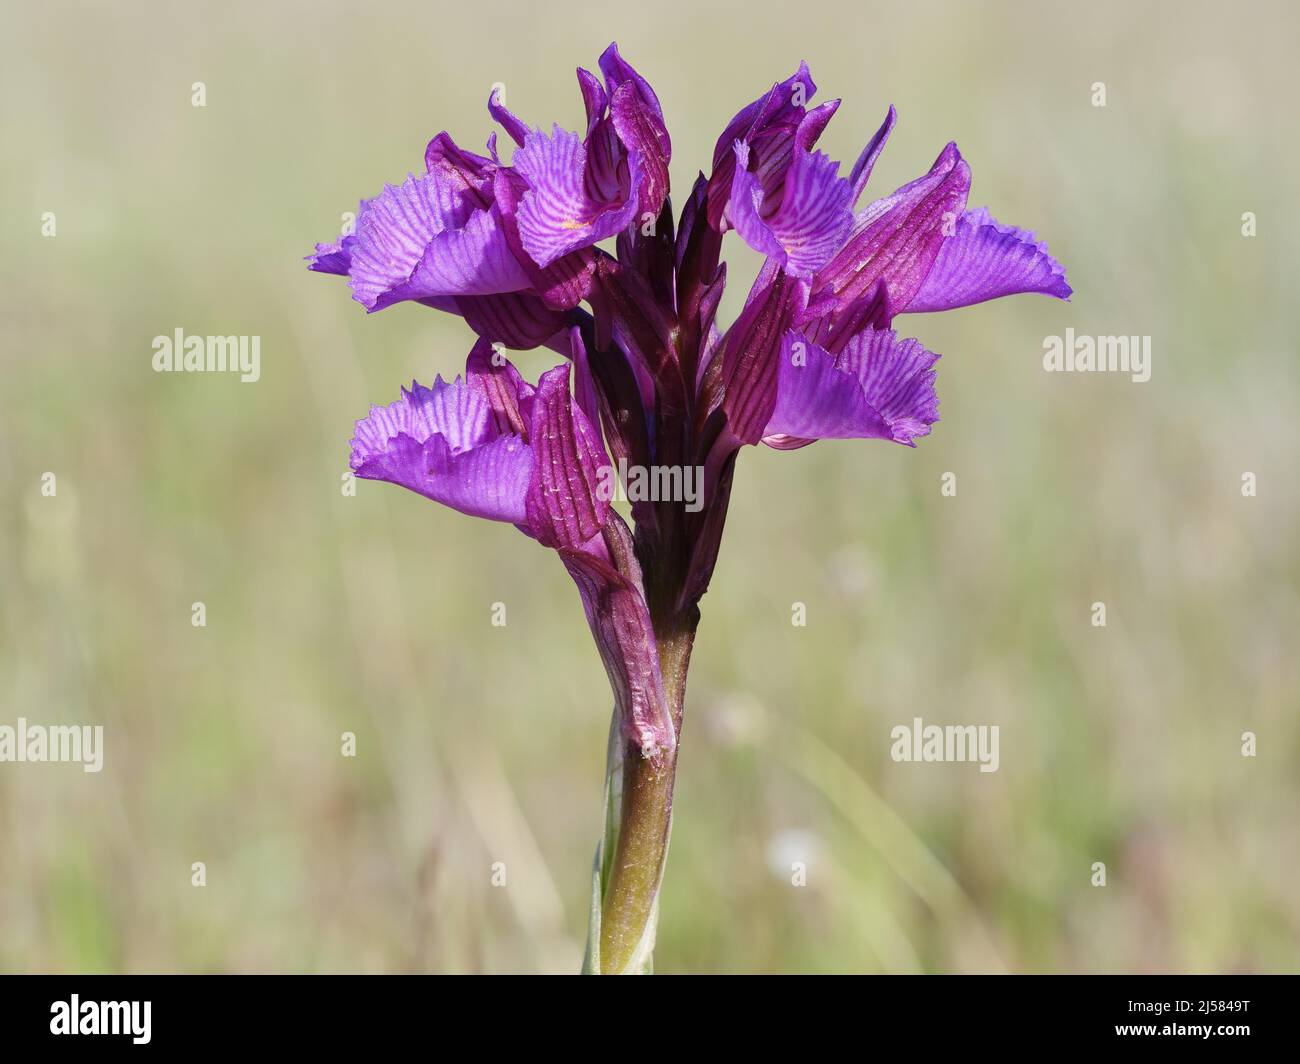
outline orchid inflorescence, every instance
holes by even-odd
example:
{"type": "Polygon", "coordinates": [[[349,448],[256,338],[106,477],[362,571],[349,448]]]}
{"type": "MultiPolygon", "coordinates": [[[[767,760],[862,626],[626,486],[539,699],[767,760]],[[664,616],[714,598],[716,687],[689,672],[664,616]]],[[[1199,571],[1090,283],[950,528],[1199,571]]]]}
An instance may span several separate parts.
{"type": "Polygon", "coordinates": [[[348,276],[353,297],[370,312],[411,301],[461,316],[477,336],[461,378],[413,386],[357,423],[350,466],[358,477],[392,482],[468,514],[510,523],[557,554],[575,582],[612,687],[615,706],[606,783],[606,827],[595,861],[586,971],[640,972],[650,964],[669,829],[687,669],[703,596],[715,566],[738,452],[746,444],[792,450],[820,439],[882,439],[912,446],[938,419],[933,353],[890,327],[899,314],[947,310],[1026,291],[1069,298],[1064,271],[1032,233],[996,222],[985,208],[967,209],[971,169],[951,142],[926,174],[855,211],[897,118],[892,107],[848,173],[814,146],[840,103],[809,104],[816,91],[806,64],[736,113],[717,140],[709,176],[700,173],[677,220],[669,202],[670,140],[656,93],[611,44],[598,61],[603,78],[577,70],[587,123],[583,132],[528,127],[492,92],[487,109],[516,146],[507,165],[492,133],[484,156],[462,149],[443,131],[427,145],[424,171],[360,204],[354,230],[309,255],[309,269],[348,276]],[[613,461],[620,469],[700,471],[703,499],[631,496],[632,530],[612,505],[608,485],[613,461]],[[729,229],[765,258],[737,320],[723,330],[715,319],[727,277],[720,246],[729,229]],[[529,384],[502,352],[547,347],[567,359],[529,384]]]}

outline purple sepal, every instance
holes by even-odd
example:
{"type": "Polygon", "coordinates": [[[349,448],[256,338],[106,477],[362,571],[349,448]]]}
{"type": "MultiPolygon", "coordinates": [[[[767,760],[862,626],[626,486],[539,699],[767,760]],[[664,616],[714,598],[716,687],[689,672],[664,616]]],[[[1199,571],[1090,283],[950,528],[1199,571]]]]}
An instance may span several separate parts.
{"type": "Polygon", "coordinates": [[[526,498],[527,528],[544,546],[579,548],[600,533],[609,511],[610,492],[601,490],[602,481],[608,482],[610,475],[598,428],[591,425],[569,393],[570,366],[565,363],[542,374],[533,401],[533,413],[529,437],[534,464],[526,498]]]}
{"type": "Polygon", "coordinates": [[[740,444],[757,443],[763,435],[775,405],[779,355],[785,334],[792,321],[806,306],[808,288],[806,282],[786,276],[770,259],[755,282],[755,287],[739,317],[722,339],[720,352],[723,395],[722,404],[729,433],[740,444]]]}
{"type": "Polygon", "coordinates": [[[964,209],[970,183],[970,170],[953,143],[946,145],[927,174],[903,186],[889,196],[874,202],[858,214],[842,249],[813,277],[812,301],[830,291],[841,309],[869,293],[880,279],[885,282],[889,300],[896,308],[908,305],[929,274],[945,238],[945,230],[952,233],[964,209]]]}

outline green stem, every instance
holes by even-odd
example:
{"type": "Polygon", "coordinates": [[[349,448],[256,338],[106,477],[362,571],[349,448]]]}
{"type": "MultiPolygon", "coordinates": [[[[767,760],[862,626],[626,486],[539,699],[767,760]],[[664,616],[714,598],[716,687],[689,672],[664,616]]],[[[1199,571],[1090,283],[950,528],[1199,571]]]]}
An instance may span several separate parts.
{"type": "MultiPolygon", "coordinates": [[[[635,744],[623,744],[619,829],[613,853],[608,860],[602,903],[599,958],[601,974],[632,974],[648,969],[652,950],[659,891],[665,866],[671,826],[677,750],[660,758],[646,759],[635,744]]],[[[661,667],[667,700],[679,734],[688,665],[696,618],[694,613],[682,623],[670,623],[658,638],[661,667]]]]}
{"type": "Polygon", "coordinates": [[[664,766],[642,756],[637,746],[630,744],[623,750],[623,778],[618,840],[610,864],[602,908],[600,965],[602,974],[629,974],[645,969],[653,946],[653,921],[666,858],[671,826],[672,795],[675,772],[675,753],[664,766]]]}

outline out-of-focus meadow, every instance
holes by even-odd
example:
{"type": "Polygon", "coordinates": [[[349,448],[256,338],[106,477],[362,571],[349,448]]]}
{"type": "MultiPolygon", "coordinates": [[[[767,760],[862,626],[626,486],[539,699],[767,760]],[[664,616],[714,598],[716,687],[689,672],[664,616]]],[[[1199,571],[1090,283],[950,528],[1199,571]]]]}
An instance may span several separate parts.
{"type": "MultiPolygon", "coordinates": [[[[574,971],[580,962],[609,710],[608,688],[570,580],[554,557],[507,526],[476,522],[385,484],[340,492],[353,420],[412,380],[457,373],[472,342],[463,322],[410,304],[367,317],[340,279],[307,273],[300,260],[358,201],[421,166],[425,141],[442,128],[477,149],[490,130],[484,102],[494,81],[528,122],[580,125],[574,73],[613,40],[658,90],[670,125],[678,203],[734,111],[808,59],[823,98],[845,99],[822,145],[850,162],[893,101],[901,122],[871,181],[877,196],[924,172],[947,139],[956,139],[975,171],[971,202],[1042,235],[1069,269],[1073,303],[1026,296],[948,314],[902,318],[898,326],[938,352],[942,420],[915,451],[875,441],[745,453],[694,660],[656,962],[659,971],[1295,971],[1300,968],[1297,427],[1296,17],[1289,4],[785,4],[721,4],[138,3],[10,5],[0,48],[4,225],[0,483],[0,723],[103,723],[105,768],[0,763],[0,971],[574,971]],[[1152,380],[1044,373],[1043,339],[1065,330],[1152,336],[1152,380]],[[912,720],[1000,725],[1001,768],[892,762],[889,729],[912,720]],[[185,332],[261,336],[261,381],[151,371],[153,337],[185,332]],[[807,886],[790,885],[791,862],[807,863],[807,886]]],[[[757,265],[731,241],[733,314],[757,265]]],[[[556,359],[534,352],[517,359],[531,377],[556,359]]]]}

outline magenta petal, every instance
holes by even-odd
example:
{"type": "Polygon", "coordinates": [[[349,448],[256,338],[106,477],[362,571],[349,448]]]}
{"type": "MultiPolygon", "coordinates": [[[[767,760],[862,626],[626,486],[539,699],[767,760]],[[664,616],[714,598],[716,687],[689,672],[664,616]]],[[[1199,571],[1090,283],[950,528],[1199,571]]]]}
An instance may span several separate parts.
{"type": "Polygon", "coordinates": [[[472,350],[466,364],[465,380],[471,391],[481,393],[486,400],[496,431],[501,434],[514,434],[528,441],[532,415],[532,401],[535,390],[509,361],[488,340],[480,339],[472,350]]]}
{"type": "Polygon", "coordinates": [[[808,110],[797,126],[794,139],[795,146],[806,150],[811,150],[842,102],[838,99],[834,99],[808,110]]]}
{"type": "Polygon", "coordinates": [[[507,243],[528,276],[533,290],[546,307],[556,311],[572,309],[589,296],[595,265],[595,256],[592,248],[581,248],[558,258],[544,268],[536,264],[525,247],[519,230],[519,207],[528,187],[520,176],[504,169],[496,172],[494,186],[495,202],[507,243]]]}
{"type": "Polygon", "coordinates": [[[578,68],[577,76],[588,122],[586,134],[590,135],[604,114],[608,101],[608,97],[604,87],[596,76],[584,68],[578,68]]]}
{"type": "Polygon", "coordinates": [[[550,137],[540,131],[530,131],[525,144],[514,155],[514,168],[529,183],[516,212],[520,237],[526,251],[539,266],[545,267],[563,255],[613,236],[632,222],[637,208],[641,177],[637,154],[629,157],[630,188],[625,200],[608,202],[592,199],[587,192],[585,178],[587,151],[577,134],[555,127],[550,137]]]}
{"type": "Polygon", "coordinates": [[[457,188],[434,173],[417,176],[411,174],[401,186],[387,185],[359,220],[357,240],[354,245],[352,285],[355,297],[369,308],[383,295],[405,283],[417,266],[433,236],[441,232],[463,226],[472,212],[457,188]]]}
{"type": "Polygon", "coordinates": [[[612,95],[610,101],[610,115],[615,131],[632,158],[637,160],[644,174],[639,195],[638,210],[652,219],[658,217],[669,191],[669,167],[671,156],[671,142],[661,117],[636,94],[634,82],[629,81],[620,86],[612,95]]]}
{"type": "Polygon", "coordinates": [[[898,118],[892,103],[882,124],[865,147],[852,169],[849,179],[852,185],[852,203],[856,204],[867,184],[875,163],[881,154],[898,118]]]}
{"type": "Polygon", "coordinates": [[[726,216],[731,225],[748,245],[765,256],[784,262],[785,251],[775,233],[762,217],[764,202],[763,191],[757,176],[748,170],[750,150],[746,143],[739,141],[734,143],[735,164],[726,216]]]}
{"type": "Polygon", "coordinates": [[[515,292],[486,296],[460,296],[455,298],[453,307],[440,306],[440,300],[425,300],[421,302],[459,313],[474,332],[480,336],[513,349],[526,350],[544,345],[566,326],[568,319],[564,314],[550,308],[538,297],[529,292],[515,292]]]}
{"type": "Polygon", "coordinates": [[[527,125],[510,112],[498,98],[498,90],[494,87],[490,94],[488,105],[489,113],[494,120],[499,123],[518,146],[523,146],[526,137],[529,132],[527,125]]]}
{"type": "Polygon", "coordinates": [[[611,118],[605,115],[597,120],[584,142],[587,153],[585,179],[586,192],[589,198],[598,202],[611,202],[622,201],[625,197],[623,192],[628,175],[628,153],[611,118]]]}
{"type": "Polygon", "coordinates": [[[442,437],[432,437],[424,447],[429,462],[427,488],[418,489],[421,494],[468,515],[517,524],[527,517],[526,498],[532,462],[528,447],[516,436],[503,436],[460,455],[451,453],[442,437]]]}
{"type": "Polygon", "coordinates": [[[928,434],[932,424],[938,421],[938,401],[934,386],[936,375],[932,368],[940,356],[927,350],[915,339],[899,339],[893,331],[868,329],[854,337],[837,357],[837,366],[857,377],[869,402],[890,426],[892,440],[911,445],[914,438],[928,434]]]}
{"type": "Polygon", "coordinates": [[[1018,293],[1039,293],[1067,300],[1072,293],[1063,268],[1049,253],[1046,243],[1036,239],[1033,233],[996,222],[985,207],[963,213],[953,236],[945,240],[924,284],[905,308],[906,312],[923,312],[948,310],[1018,293]]]}
{"type": "Polygon", "coordinates": [[[496,435],[491,426],[490,408],[483,395],[460,380],[448,383],[439,376],[429,388],[413,382],[410,390],[403,388],[401,398],[385,407],[373,407],[366,418],[358,422],[353,457],[364,459],[381,452],[389,439],[402,433],[422,444],[433,435],[444,436],[453,451],[459,453],[486,442],[496,435]]]}
{"type": "Polygon", "coordinates": [[[477,295],[514,291],[528,287],[528,278],[511,253],[495,212],[482,210],[466,195],[463,183],[450,180],[442,169],[410,177],[400,186],[388,185],[360,217],[351,259],[351,285],[354,297],[372,312],[403,300],[466,294],[477,295]]]}
{"type": "Polygon", "coordinates": [[[838,176],[838,165],[820,152],[810,152],[796,144],[784,183],[780,206],[769,212],[757,176],[747,170],[750,149],[743,142],[736,142],[736,166],[728,215],[738,234],[754,249],[777,259],[792,276],[809,277],[832,257],[852,223],[849,182],[838,176]]]}
{"type": "MultiPolygon", "coordinates": [[[[669,165],[671,158],[671,143],[664,121],[661,105],[651,86],[620,55],[616,44],[610,44],[598,62],[606,79],[610,120],[626,151],[640,156],[644,179],[639,198],[639,211],[658,217],[669,189],[669,165]]],[[[592,127],[589,110],[589,132],[592,127]]]]}
{"type": "Polygon", "coordinates": [[[916,339],[899,340],[892,330],[867,329],[853,338],[838,357],[792,331],[787,333],[782,348],[775,407],[764,434],[764,441],[785,448],[802,441],[821,439],[878,438],[914,446],[913,438],[924,435],[938,418],[933,366],[939,356],[926,350],[916,339]]]}
{"type": "Polygon", "coordinates": [[[490,204],[492,175],[499,166],[493,160],[459,148],[448,133],[444,131],[436,135],[427,146],[425,154],[426,172],[438,171],[454,185],[458,184],[468,193],[473,193],[479,206],[485,207],[490,204]]]}
{"type": "Polygon", "coordinates": [[[840,308],[826,298],[825,292],[818,304],[810,304],[803,319],[796,322],[805,336],[835,355],[839,354],[850,340],[868,326],[886,330],[896,312],[889,301],[887,289],[883,280],[878,280],[875,286],[865,295],[840,308]]]}
{"type": "Polygon", "coordinates": [[[764,441],[786,450],[793,444],[828,438],[888,438],[891,434],[887,421],[871,406],[857,378],[837,367],[834,356],[795,331],[785,333],[780,355],[776,404],[764,431],[764,441]]]}
{"type": "Polygon", "coordinates": [[[340,236],[337,241],[328,244],[320,243],[316,244],[314,253],[306,257],[309,264],[308,269],[317,272],[346,276],[350,271],[352,247],[355,243],[355,233],[340,236]]]}
{"type": "Polygon", "coordinates": [[[517,291],[529,287],[528,277],[511,252],[502,231],[499,213],[494,209],[475,211],[463,228],[439,233],[431,239],[407,284],[401,290],[404,298],[421,298],[438,294],[461,295],[487,295],[517,291]]]}
{"type": "Polygon", "coordinates": [[[438,378],[430,389],[415,384],[396,402],[386,407],[373,407],[367,417],[357,422],[356,435],[352,442],[351,467],[358,477],[392,482],[468,514],[518,524],[527,518],[526,500],[534,460],[522,438],[498,432],[486,395],[465,381],[446,382],[438,378]]]}
{"type": "Polygon", "coordinates": [[[581,334],[581,329],[575,326],[571,328],[569,336],[570,356],[574,369],[574,397],[576,402],[592,429],[598,431],[600,427],[600,402],[597,386],[591,370],[587,352],[581,334]]]}
{"type": "Polygon", "coordinates": [[[631,83],[637,95],[649,109],[653,111],[662,123],[662,109],[657,96],[649,84],[621,55],[616,42],[610,44],[598,59],[598,64],[606,79],[610,95],[626,83],[631,83]]]}
{"type": "Polygon", "coordinates": [[[351,268],[352,252],[356,242],[355,221],[363,215],[369,205],[369,201],[362,200],[359,204],[354,220],[353,231],[342,235],[332,243],[316,243],[314,253],[305,257],[309,264],[307,269],[318,272],[347,276],[351,268]]]}

